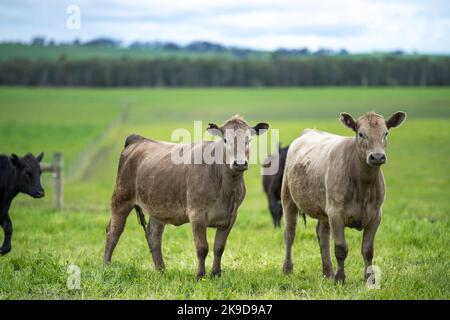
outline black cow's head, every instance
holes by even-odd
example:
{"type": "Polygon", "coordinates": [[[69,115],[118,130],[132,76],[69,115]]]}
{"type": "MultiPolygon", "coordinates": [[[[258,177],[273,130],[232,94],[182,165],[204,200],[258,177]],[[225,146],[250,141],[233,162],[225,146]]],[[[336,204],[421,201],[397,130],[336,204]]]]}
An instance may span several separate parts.
{"type": "Polygon", "coordinates": [[[17,178],[17,184],[19,192],[27,194],[35,198],[40,198],[44,197],[45,193],[40,181],[41,171],[40,163],[44,155],[43,152],[36,157],[29,153],[22,157],[18,157],[15,153],[11,155],[11,161],[18,173],[17,178]]]}

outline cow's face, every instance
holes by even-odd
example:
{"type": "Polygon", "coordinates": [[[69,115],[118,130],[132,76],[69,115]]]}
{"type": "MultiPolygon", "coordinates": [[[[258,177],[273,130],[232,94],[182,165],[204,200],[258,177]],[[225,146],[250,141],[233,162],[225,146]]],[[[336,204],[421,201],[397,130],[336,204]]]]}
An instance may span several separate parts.
{"type": "Polygon", "coordinates": [[[17,178],[17,182],[19,191],[23,193],[27,194],[35,198],[40,198],[44,197],[45,193],[40,181],[41,172],[40,163],[43,157],[43,153],[36,157],[29,153],[23,157],[19,157],[13,153],[11,156],[11,160],[12,164],[16,167],[18,173],[17,178]]]}
{"type": "Polygon", "coordinates": [[[269,125],[265,123],[258,123],[255,127],[250,127],[241,117],[235,116],[227,121],[222,127],[218,127],[216,124],[210,123],[208,129],[207,129],[209,133],[220,137],[223,145],[224,162],[228,165],[231,170],[237,172],[242,172],[248,169],[250,144],[252,139],[252,136],[262,134],[268,129],[269,125]]]}
{"type": "Polygon", "coordinates": [[[406,113],[402,112],[396,112],[387,120],[375,113],[370,112],[355,121],[349,113],[341,113],[341,117],[340,119],[345,125],[353,130],[356,134],[357,148],[357,152],[360,159],[372,167],[376,166],[380,166],[385,163],[387,159],[386,154],[387,138],[389,129],[399,126],[403,122],[406,117],[406,113]]]}

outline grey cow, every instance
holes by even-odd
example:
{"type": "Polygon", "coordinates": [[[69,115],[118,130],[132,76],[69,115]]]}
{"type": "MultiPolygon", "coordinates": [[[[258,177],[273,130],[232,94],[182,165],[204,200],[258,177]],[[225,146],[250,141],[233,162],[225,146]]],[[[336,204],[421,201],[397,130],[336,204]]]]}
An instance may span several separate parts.
{"type": "Polygon", "coordinates": [[[237,211],[245,196],[245,188],[243,174],[248,167],[250,141],[253,135],[262,133],[268,129],[267,123],[260,123],[252,128],[240,117],[236,116],[229,120],[220,128],[214,124],[209,124],[208,133],[222,137],[217,141],[204,141],[188,145],[163,142],[148,139],[133,134],[126,139],[125,148],[121,154],[115,188],[112,198],[110,222],[107,227],[107,235],[104,259],[105,264],[110,262],[113,251],[124,228],[126,220],[131,210],[135,208],[143,224],[145,220],[142,211],[147,212],[150,217],[145,233],[155,266],[159,271],[165,268],[162,255],[162,238],[165,224],[180,225],[191,222],[198,263],[197,278],[205,276],[205,260],[208,253],[207,227],[217,228],[214,245],[214,255],[212,275],[221,275],[221,259],[228,236],[237,216],[237,211]],[[173,155],[178,154],[192,160],[201,149],[213,150],[211,154],[217,152],[221,155],[218,159],[223,160],[212,163],[204,161],[199,164],[192,163],[174,163],[173,155]]]}
{"type": "Polygon", "coordinates": [[[283,269],[286,274],[292,272],[293,267],[291,251],[295,235],[298,212],[319,220],[316,229],[323,265],[323,275],[345,283],[344,262],[347,256],[348,250],[343,228],[348,227],[363,230],[362,253],[365,264],[364,274],[366,278],[370,276],[370,267],[372,263],[374,238],[381,219],[381,211],[385,196],[385,184],[380,166],[386,162],[386,149],[388,130],[401,124],[406,117],[405,112],[396,112],[387,120],[375,113],[367,113],[356,121],[348,113],[341,113],[340,121],[354,131],[355,137],[344,137],[315,130],[306,129],[291,145],[288,152],[282,187],[282,204],[285,215],[285,260],[283,269]],[[334,239],[337,270],[334,274],[330,253],[330,233],[334,239]]]}

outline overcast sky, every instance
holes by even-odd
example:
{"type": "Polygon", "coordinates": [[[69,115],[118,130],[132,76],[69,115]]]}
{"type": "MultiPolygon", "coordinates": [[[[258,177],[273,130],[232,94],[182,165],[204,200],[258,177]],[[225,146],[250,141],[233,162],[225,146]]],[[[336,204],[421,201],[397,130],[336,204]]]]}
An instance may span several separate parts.
{"type": "Polygon", "coordinates": [[[296,0],[180,0],[176,1],[170,0],[101,0],[97,1],[77,0],[68,1],[62,0],[47,1],[17,0],[0,0],[0,40],[14,40],[28,41],[33,37],[39,35],[58,41],[68,41],[78,38],[83,41],[99,37],[110,37],[122,40],[127,44],[133,41],[172,41],[183,44],[196,40],[205,40],[230,45],[266,49],[307,47],[311,49],[326,48],[336,49],[345,48],[353,52],[383,51],[398,49],[431,53],[450,53],[450,0],[444,0],[340,0],[332,1],[316,0],[312,1],[296,0]],[[66,23],[69,16],[66,11],[70,4],[78,5],[81,12],[81,29],[68,29],[66,23]]]}

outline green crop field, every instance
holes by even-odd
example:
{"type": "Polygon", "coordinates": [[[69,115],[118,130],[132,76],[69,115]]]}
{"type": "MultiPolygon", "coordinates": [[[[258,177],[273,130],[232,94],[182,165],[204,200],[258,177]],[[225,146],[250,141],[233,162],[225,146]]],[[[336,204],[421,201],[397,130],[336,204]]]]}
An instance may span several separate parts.
{"type": "MultiPolygon", "coordinates": [[[[0,154],[46,151],[44,161],[50,161],[53,152],[62,151],[65,157],[65,207],[61,212],[51,209],[52,181],[50,173],[43,174],[43,184],[47,192],[46,198],[37,201],[22,194],[15,199],[11,211],[14,230],[11,253],[0,258],[0,299],[272,299],[450,299],[450,88],[367,88],[263,89],[39,89],[2,87],[0,91],[0,154]],[[383,168],[387,185],[387,196],[383,213],[383,220],[376,237],[374,262],[381,270],[381,288],[369,290],[363,280],[363,262],[360,252],[361,232],[345,229],[350,251],[346,262],[347,284],[343,287],[321,277],[321,259],[315,233],[315,220],[307,219],[306,226],[299,224],[294,249],[294,272],[290,277],[282,274],[284,249],[282,229],[274,229],[262,188],[258,165],[254,165],[245,175],[247,194],[225,249],[222,278],[207,278],[201,281],[195,280],[196,260],[190,225],[166,227],[162,248],[168,270],[163,274],[155,271],[143,231],[132,212],[109,267],[102,264],[106,225],[109,219],[109,203],[113,188],[119,154],[127,134],[135,133],[161,140],[169,140],[173,129],[181,128],[193,129],[193,120],[202,120],[204,129],[208,122],[221,123],[234,114],[242,114],[251,125],[264,120],[280,132],[281,143],[287,144],[300,134],[304,128],[311,127],[343,135],[352,134],[338,120],[339,112],[345,111],[357,116],[372,110],[386,116],[397,110],[407,111],[408,118],[402,127],[392,130],[387,153],[389,161],[383,168]],[[66,285],[70,263],[81,268],[81,290],[69,290],[66,285]]],[[[210,248],[206,266],[211,267],[214,229],[209,229],[208,236],[210,248]]]]}

